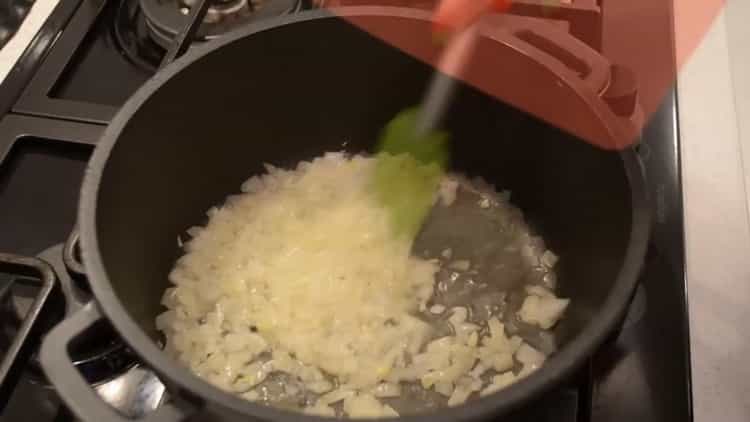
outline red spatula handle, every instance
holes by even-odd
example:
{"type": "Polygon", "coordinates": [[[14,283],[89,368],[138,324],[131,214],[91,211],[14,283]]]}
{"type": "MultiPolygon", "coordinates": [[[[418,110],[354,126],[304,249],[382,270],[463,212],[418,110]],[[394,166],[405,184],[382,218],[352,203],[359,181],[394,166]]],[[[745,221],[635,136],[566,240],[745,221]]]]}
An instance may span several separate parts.
{"type": "Polygon", "coordinates": [[[472,24],[484,14],[494,12],[506,12],[510,7],[513,0],[441,0],[433,16],[434,28],[435,34],[443,34],[457,31],[465,28],[472,24]]]}

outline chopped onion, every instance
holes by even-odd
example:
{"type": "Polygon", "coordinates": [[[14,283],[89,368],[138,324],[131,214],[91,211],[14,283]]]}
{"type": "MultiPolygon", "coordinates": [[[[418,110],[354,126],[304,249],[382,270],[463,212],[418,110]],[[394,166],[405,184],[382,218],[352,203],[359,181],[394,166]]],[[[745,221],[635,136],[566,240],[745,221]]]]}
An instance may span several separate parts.
{"type": "Polygon", "coordinates": [[[443,205],[448,206],[452,205],[455,201],[457,196],[457,191],[459,184],[457,181],[447,177],[445,177],[440,181],[439,192],[439,196],[443,205]]]}
{"type": "Polygon", "coordinates": [[[454,260],[456,261],[451,262],[449,266],[449,268],[460,271],[466,271],[470,269],[470,261],[466,260],[454,260]]]}
{"type": "Polygon", "coordinates": [[[379,398],[398,397],[401,393],[401,389],[400,384],[383,382],[377,385],[371,392],[374,396],[379,398]]]}
{"type": "Polygon", "coordinates": [[[437,315],[442,314],[445,310],[446,309],[445,306],[438,304],[431,306],[430,309],[429,309],[432,314],[436,314],[437,315]]]}
{"type": "MultiPolygon", "coordinates": [[[[467,281],[461,276],[484,266],[480,260],[454,259],[454,251],[448,247],[432,260],[411,255],[412,241],[393,236],[389,213],[373,201],[369,187],[374,159],[336,153],[299,164],[295,170],[285,170],[266,163],[267,174],[250,178],[241,187],[243,194],[230,196],[223,206],[208,209],[209,225],[187,229],[191,239],[183,243],[185,253],[168,276],[173,285],[165,291],[161,302],[168,310],[156,318],[156,327],[166,335],[165,350],[215,386],[249,400],[273,403],[277,394],[284,399],[305,399],[300,409],[308,414],[331,417],[373,418],[398,416],[397,411],[379,400],[401,396],[402,384],[420,385],[444,396],[451,407],[468,401],[473,393],[492,394],[541,367],[546,356],[519,338],[505,308],[505,293],[487,291],[475,302],[448,301],[447,294],[465,283],[478,290],[488,286],[480,275],[467,281]],[[440,262],[446,267],[439,272],[451,280],[434,281],[440,262]],[[446,313],[446,305],[435,303],[436,298],[453,307],[446,313]],[[520,363],[521,371],[515,376],[511,370],[520,363]],[[505,315],[507,326],[496,315],[505,315]],[[446,319],[451,332],[444,331],[446,319]]],[[[552,291],[538,285],[526,287],[528,295],[517,314],[523,321],[546,329],[556,324],[570,301],[557,298],[552,291]]],[[[542,239],[510,226],[519,237],[504,253],[523,255],[524,265],[534,265],[536,282],[553,289],[556,255],[545,249],[542,239]]],[[[470,193],[480,194],[479,208],[507,207],[510,220],[522,218],[520,211],[485,191],[468,187],[470,193]]],[[[444,206],[451,206],[457,198],[460,181],[453,176],[444,178],[437,196],[444,206]]]]}
{"type": "Polygon", "coordinates": [[[515,355],[517,360],[525,366],[538,367],[542,365],[546,359],[546,356],[526,343],[522,343],[515,355]]]}
{"type": "Polygon", "coordinates": [[[372,418],[395,417],[399,416],[395,410],[389,406],[381,403],[373,396],[369,394],[357,394],[344,399],[343,411],[352,418],[372,418]]]}
{"type": "Polygon", "coordinates": [[[567,299],[560,299],[552,295],[540,296],[533,294],[526,297],[518,313],[519,318],[526,323],[537,325],[543,329],[549,329],[555,325],[562,316],[570,301],[567,299]]]}
{"type": "Polygon", "coordinates": [[[546,250],[542,256],[540,260],[543,265],[548,268],[552,268],[558,262],[559,258],[551,251],[550,250],[546,250]]]}
{"type": "Polygon", "coordinates": [[[492,394],[499,391],[516,382],[519,378],[515,376],[512,372],[507,372],[502,374],[494,376],[492,379],[492,383],[480,392],[480,396],[484,396],[492,394]]]}

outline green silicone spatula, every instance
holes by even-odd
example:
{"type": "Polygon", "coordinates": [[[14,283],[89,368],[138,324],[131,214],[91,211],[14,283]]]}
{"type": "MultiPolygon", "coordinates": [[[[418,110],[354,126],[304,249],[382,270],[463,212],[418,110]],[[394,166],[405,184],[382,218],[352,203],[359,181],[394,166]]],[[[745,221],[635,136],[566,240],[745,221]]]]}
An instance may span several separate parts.
{"type": "Polygon", "coordinates": [[[462,73],[472,54],[478,37],[478,28],[472,26],[453,37],[446,46],[442,54],[425,96],[419,106],[401,111],[386,126],[382,133],[378,144],[374,182],[375,192],[378,198],[391,213],[394,228],[398,234],[413,237],[417,234],[433,203],[435,193],[448,163],[449,155],[449,134],[437,129],[455,93],[457,84],[456,78],[462,73]]]}

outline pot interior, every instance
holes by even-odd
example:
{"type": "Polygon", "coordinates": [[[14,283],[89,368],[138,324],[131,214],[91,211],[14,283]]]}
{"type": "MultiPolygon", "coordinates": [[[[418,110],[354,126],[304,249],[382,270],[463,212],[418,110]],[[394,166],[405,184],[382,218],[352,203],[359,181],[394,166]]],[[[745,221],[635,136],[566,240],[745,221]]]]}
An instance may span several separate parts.
{"type": "MultiPolygon", "coordinates": [[[[336,18],[322,18],[277,27],[235,41],[202,57],[171,78],[134,110],[126,106],[123,113],[134,113],[120,134],[103,172],[96,211],[98,240],[102,259],[111,287],[130,315],[154,341],[160,340],[153,321],[161,311],[160,298],[168,283],[167,275],[180,253],[176,240],[188,227],[206,222],[205,211],[239,190],[239,185],[251,175],[261,173],[265,162],[286,167],[329,151],[369,152],[385,123],[402,109],[418,103],[431,74],[431,67],[336,18]]],[[[599,150],[525,113],[463,85],[444,125],[452,134],[452,168],[461,173],[481,176],[499,189],[512,190],[512,202],[523,210],[527,219],[559,256],[559,295],[573,299],[571,306],[556,332],[562,346],[581,331],[602,307],[618,276],[630,238],[632,209],[630,185],[621,155],[599,150]]],[[[507,83],[532,84],[518,71],[518,78],[507,83]]],[[[416,20],[413,25],[429,25],[416,20]]]]}

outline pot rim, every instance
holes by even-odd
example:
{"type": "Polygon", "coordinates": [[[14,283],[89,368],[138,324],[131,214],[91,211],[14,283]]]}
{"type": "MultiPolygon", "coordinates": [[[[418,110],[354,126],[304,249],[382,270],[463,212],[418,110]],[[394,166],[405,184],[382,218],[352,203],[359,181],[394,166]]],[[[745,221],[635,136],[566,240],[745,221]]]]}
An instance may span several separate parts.
{"type": "MultiPolygon", "coordinates": [[[[374,16],[430,20],[429,12],[416,9],[376,6],[357,6],[337,8],[335,14],[325,10],[310,11],[252,24],[222,38],[195,48],[152,77],[119,110],[103,134],[90,160],[82,187],[78,218],[80,226],[82,256],[89,278],[96,281],[91,283],[91,289],[100,308],[119,333],[147,364],[170,383],[177,384],[183,390],[203,400],[208,408],[218,404],[238,413],[268,420],[292,420],[301,419],[327,421],[331,419],[282,410],[255,404],[223,391],[201,379],[164,353],[137,324],[117,297],[107,276],[98,244],[96,214],[98,195],[103,170],[121,132],[138,109],[164,84],[188,66],[226,45],[239,41],[247,36],[301,22],[343,16],[374,16]]],[[[541,369],[500,392],[451,408],[442,408],[436,412],[400,417],[396,420],[411,422],[447,422],[466,421],[484,416],[507,413],[559,384],[583,363],[604,341],[611,330],[622,318],[636,286],[647,247],[650,230],[649,202],[646,191],[644,171],[635,150],[629,149],[620,152],[631,190],[632,207],[630,240],[617,278],[603,307],[587,326],[563,348],[552,356],[541,369]]]]}

